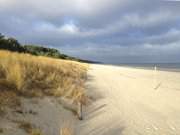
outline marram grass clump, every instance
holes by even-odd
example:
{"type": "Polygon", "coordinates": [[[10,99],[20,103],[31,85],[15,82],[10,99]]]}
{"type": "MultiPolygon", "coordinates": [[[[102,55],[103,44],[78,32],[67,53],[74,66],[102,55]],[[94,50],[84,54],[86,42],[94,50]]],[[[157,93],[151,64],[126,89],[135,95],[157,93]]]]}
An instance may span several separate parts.
{"type": "MultiPolygon", "coordinates": [[[[69,98],[74,100],[83,102],[86,97],[84,91],[84,82],[86,77],[87,65],[82,63],[57,59],[54,59],[46,57],[39,57],[26,54],[13,53],[8,51],[0,51],[0,89],[1,93],[9,91],[14,92],[19,95],[26,96],[41,96],[45,95],[52,96],[61,96],[69,98]]],[[[0,99],[2,98],[0,95],[0,99]]]]}

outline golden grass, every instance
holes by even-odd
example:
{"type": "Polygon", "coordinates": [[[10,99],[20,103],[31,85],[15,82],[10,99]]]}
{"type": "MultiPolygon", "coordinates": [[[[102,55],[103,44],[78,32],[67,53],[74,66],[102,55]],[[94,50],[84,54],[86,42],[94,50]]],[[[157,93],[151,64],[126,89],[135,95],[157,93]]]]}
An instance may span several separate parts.
{"type": "Polygon", "coordinates": [[[15,92],[11,91],[1,91],[0,94],[0,114],[3,114],[4,111],[6,106],[13,108],[13,107],[20,106],[21,105],[20,101],[15,92]]]}
{"type": "MultiPolygon", "coordinates": [[[[73,99],[75,101],[79,101],[84,102],[86,98],[84,91],[84,83],[86,76],[87,64],[85,64],[73,61],[62,60],[45,57],[39,57],[26,54],[13,53],[8,51],[0,51],[0,89],[1,93],[9,91],[16,93],[17,95],[28,96],[41,96],[45,95],[52,96],[62,96],[73,99]]],[[[2,97],[3,98],[1,94],[0,96],[0,101],[2,97]]]]}
{"type": "Polygon", "coordinates": [[[33,129],[30,134],[31,135],[43,135],[40,129],[33,129]]]}
{"type": "Polygon", "coordinates": [[[41,130],[39,128],[35,128],[35,126],[28,122],[24,121],[15,121],[19,124],[19,128],[23,129],[24,131],[30,135],[43,135],[41,130]]]}
{"type": "Polygon", "coordinates": [[[72,129],[68,127],[65,127],[60,130],[60,135],[73,135],[72,129]]]}
{"type": "Polygon", "coordinates": [[[24,131],[30,134],[32,133],[33,129],[33,125],[31,123],[23,121],[17,121],[18,125],[19,123],[19,128],[23,129],[24,131]]]}

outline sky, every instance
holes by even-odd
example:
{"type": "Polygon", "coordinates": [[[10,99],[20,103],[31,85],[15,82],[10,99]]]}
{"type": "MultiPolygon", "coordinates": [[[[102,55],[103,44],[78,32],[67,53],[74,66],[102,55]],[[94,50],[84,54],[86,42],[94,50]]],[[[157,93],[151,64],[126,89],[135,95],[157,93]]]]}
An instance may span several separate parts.
{"type": "Polygon", "coordinates": [[[168,62],[180,62],[180,1],[176,0],[175,1],[171,0],[0,0],[0,33],[18,39],[21,44],[37,44],[58,49],[63,53],[85,59],[110,63],[148,63],[159,62],[163,63],[168,62]]]}

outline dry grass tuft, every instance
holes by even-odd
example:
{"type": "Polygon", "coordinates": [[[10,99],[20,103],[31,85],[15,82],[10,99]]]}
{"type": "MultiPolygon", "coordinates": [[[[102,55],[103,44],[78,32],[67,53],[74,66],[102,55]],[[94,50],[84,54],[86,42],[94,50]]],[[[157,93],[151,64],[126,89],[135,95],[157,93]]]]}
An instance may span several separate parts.
{"type": "MultiPolygon", "coordinates": [[[[86,98],[84,91],[84,82],[86,78],[87,65],[78,62],[62,60],[45,57],[39,57],[26,54],[13,53],[8,51],[0,51],[0,101],[4,100],[5,95],[9,95],[5,92],[11,93],[11,91],[15,95],[28,96],[26,97],[47,95],[50,96],[61,96],[72,99],[75,101],[79,101],[83,102],[86,98]]],[[[5,105],[10,102],[6,102],[5,105]]],[[[14,98],[17,96],[13,96],[14,98]]]]}
{"type": "Polygon", "coordinates": [[[5,108],[7,106],[12,108],[16,108],[16,107],[21,105],[20,99],[18,98],[15,92],[11,91],[0,91],[0,114],[4,114],[5,108]]]}
{"type": "Polygon", "coordinates": [[[66,122],[64,123],[63,123],[62,127],[60,129],[60,135],[73,135],[74,133],[73,127],[72,123],[66,122]]]}
{"type": "Polygon", "coordinates": [[[65,127],[60,130],[60,135],[73,135],[72,129],[68,127],[65,127]]]}
{"type": "Polygon", "coordinates": [[[41,130],[37,128],[35,128],[35,126],[28,122],[24,121],[17,121],[18,125],[19,123],[19,128],[23,129],[24,131],[30,135],[43,135],[41,130]]]}
{"type": "Polygon", "coordinates": [[[20,128],[24,130],[25,132],[30,133],[31,133],[33,129],[33,125],[31,123],[23,121],[18,121],[19,127],[20,128]]]}
{"type": "Polygon", "coordinates": [[[0,134],[3,133],[3,129],[1,127],[0,130],[0,134]]]}
{"type": "Polygon", "coordinates": [[[29,134],[32,135],[43,135],[41,130],[39,129],[32,129],[31,133],[29,134]]]}

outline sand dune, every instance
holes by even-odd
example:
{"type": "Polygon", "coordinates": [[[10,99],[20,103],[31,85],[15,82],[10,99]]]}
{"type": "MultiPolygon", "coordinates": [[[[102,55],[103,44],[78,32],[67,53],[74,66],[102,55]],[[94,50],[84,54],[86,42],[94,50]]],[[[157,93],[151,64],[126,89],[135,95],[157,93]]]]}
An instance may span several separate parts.
{"type": "Polygon", "coordinates": [[[89,93],[95,101],[88,107],[86,109],[84,113],[84,120],[80,122],[78,126],[77,131],[79,135],[180,135],[180,73],[176,72],[157,71],[140,69],[129,68],[112,66],[98,65],[91,65],[88,75],[89,77],[87,84],[88,89],[89,93]]]}

